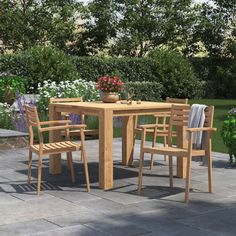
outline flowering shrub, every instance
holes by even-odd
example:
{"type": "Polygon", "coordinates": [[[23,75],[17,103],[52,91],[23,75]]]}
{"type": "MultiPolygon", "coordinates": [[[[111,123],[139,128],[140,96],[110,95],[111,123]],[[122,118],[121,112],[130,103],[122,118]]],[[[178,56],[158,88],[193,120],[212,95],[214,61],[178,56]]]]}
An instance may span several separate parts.
{"type": "Polygon", "coordinates": [[[38,104],[40,108],[40,110],[44,111],[48,111],[49,99],[52,97],[61,98],[65,97],[69,98],[78,97],[83,97],[84,102],[85,101],[94,101],[98,100],[99,96],[99,94],[97,90],[96,89],[96,83],[90,81],[88,82],[84,80],[80,79],[72,81],[62,81],[58,83],[54,81],[44,81],[43,84],[39,83],[38,85],[39,97],[39,102],[38,104]]]}
{"type": "Polygon", "coordinates": [[[101,91],[104,92],[121,92],[124,88],[124,84],[120,79],[118,76],[102,76],[104,77],[100,77],[97,84],[96,89],[101,91]]]}
{"type": "Polygon", "coordinates": [[[230,160],[230,162],[236,162],[236,108],[232,108],[228,113],[228,119],[224,121],[223,126],[221,133],[222,138],[224,143],[227,147],[229,152],[230,160]]]}
{"type": "Polygon", "coordinates": [[[12,110],[9,104],[5,103],[0,103],[0,127],[3,128],[8,129],[12,129],[14,127],[11,119],[12,114],[12,110]]]}

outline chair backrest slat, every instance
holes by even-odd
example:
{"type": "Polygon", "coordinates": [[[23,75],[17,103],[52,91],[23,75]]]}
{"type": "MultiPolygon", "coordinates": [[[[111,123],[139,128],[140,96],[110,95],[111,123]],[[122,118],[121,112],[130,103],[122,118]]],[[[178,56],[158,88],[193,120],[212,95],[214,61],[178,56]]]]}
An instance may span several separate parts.
{"type": "Polygon", "coordinates": [[[173,98],[167,97],[166,100],[167,103],[171,103],[184,104],[188,104],[188,98],[183,99],[177,98],[173,98]]]}
{"type": "Polygon", "coordinates": [[[213,123],[214,111],[214,106],[210,106],[206,108],[205,111],[205,118],[204,127],[213,127],[213,123]]]}
{"type": "MultiPolygon", "coordinates": [[[[83,98],[81,97],[77,97],[79,98],[50,98],[50,103],[57,103],[72,102],[83,102],[83,98]]],[[[85,124],[85,115],[83,114],[81,114],[81,120],[82,118],[81,123],[84,124],[85,124]]],[[[67,112],[62,112],[61,114],[62,116],[66,116],[70,114],[67,112]]]]}
{"type": "MultiPolygon", "coordinates": [[[[190,107],[187,103],[186,105],[172,105],[170,121],[170,126],[185,126],[188,125],[188,121],[190,109],[190,107]]],[[[169,128],[171,129],[173,127],[169,128]]]]}
{"type": "Polygon", "coordinates": [[[35,127],[39,127],[38,128],[40,127],[40,123],[38,115],[37,109],[36,107],[32,107],[28,105],[23,106],[25,107],[26,117],[29,125],[31,125],[35,127]]]}

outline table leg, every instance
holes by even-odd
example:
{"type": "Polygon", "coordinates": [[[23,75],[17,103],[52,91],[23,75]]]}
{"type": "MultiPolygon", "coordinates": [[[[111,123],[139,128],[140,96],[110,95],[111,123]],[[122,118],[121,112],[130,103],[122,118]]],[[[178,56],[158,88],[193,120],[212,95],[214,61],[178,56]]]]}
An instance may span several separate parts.
{"type": "Polygon", "coordinates": [[[124,116],[126,117],[122,117],[122,161],[123,165],[132,165],[133,160],[134,144],[134,117],[132,116],[124,116]]]}
{"type": "MultiPolygon", "coordinates": [[[[56,174],[60,174],[61,172],[61,154],[54,154],[49,156],[49,173],[54,175],[56,174]]],[[[59,120],[61,116],[60,112],[56,112],[54,106],[50,105],[49,106],[49,120],[59,120]]],[[[55,142],[60,141],[60,131],[50,131],[49,134],[49,142],[55,142]]]]}
{"type": "Polygon", "coordinates": [[[105,190],[110,189],[113,187],[113,160],[112,156],[113,134],[113,114],[112,110],[104,110],[100,112],[99,117],[99,187],[105,190]]]}
{"type": "MultiPolygon", "coordinates": [[[[182,148],[186,148],[187,146],[186,131],[186,127],[176,127],[177,137],[177,147],[182,148]]],[[[187,157],[178,157],[177,160],[177,177],[182,178],[186,178],[186,173],[187,161],[187,157]]]]}

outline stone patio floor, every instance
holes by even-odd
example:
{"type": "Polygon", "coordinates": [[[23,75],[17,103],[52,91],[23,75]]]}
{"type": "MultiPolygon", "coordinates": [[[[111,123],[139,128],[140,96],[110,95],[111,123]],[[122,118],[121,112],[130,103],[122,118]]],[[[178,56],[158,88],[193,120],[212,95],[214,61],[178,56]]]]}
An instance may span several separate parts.
{"type": "Polygon", "coordinates": [[[132,236],[137,235],[154,236],[193,236],[197,235],[212,236],[236,236],[236,168],[231,167],[228,163],[228,156],[224,154],[214,153],[213,164],[213,178],[214,194],[207,193],[207,169],[198,162],[193,162],[190,201],[188,206],[183,203],[185,180],[175,178],[173,190],[168,187],[168,169],[167,164],[162,157],[156,157],[155,166],[151,172],[148,167],[150,158],[147,154],[145,160],[146,166],[143,182],[143,189],[141,197],[137,193],[137,184],[139,149],[139,143],[136,145],[134,167],[125,167],[121,165],[121,139],[115,139],[113,151],[114,155],[114,188],[109,191],[104,191],[98,188],[98,140],[86,141],[88,155],[91,186],[91,193],[86,192],[83,168],[80,158],[80,153],[74,153],[74,163],[77,177],[76,184],[70,183],[70,175],[66,168],[66,162],[63,156],[63,174],[56,176],[48,175],[48,158],[44,159],[42,183],[42,195],[36,196],[37,157],[34,158],[33,167],[33,185],[27,185],[27,167],[28,149],[0,150],[0,235],[58,235],[91,236],[110,235],[132,236]]]}

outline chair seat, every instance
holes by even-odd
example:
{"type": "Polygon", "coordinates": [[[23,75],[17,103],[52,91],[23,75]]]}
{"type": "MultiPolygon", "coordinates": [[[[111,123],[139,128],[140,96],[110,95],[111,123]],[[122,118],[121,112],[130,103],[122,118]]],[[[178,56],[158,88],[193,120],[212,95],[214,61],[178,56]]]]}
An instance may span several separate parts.
{"type": "MultiPolygon", "coordinates": [[[[85,129],[84,131],[84,135],[98,135],[98,130],[94,129],[85,129]]],[[[71,135],[69,136],[76,136],[80,135],[80,130],[71,130],[69,134],[71,135]]],[[[63,131],[62,130],[61,135],[65,136],[65,131],[63,131]]]]}
{"type": "MultiPolygon", "coordinates": [[[[81,145],[74,142],[68,141],[64,141],[62,142],[58,142],[43,144],[43,154],[53,154],[57,153],[66,152],[79,151],[81,149],[81,145]]],[[[30,148],[33,152],[38,153],[39,153],[39,145],[31,145],[30,148]]]]}
{"type": "MultiPolygon", "coordinates": [[[[188,152],[186,149],[183,149],[175,147],[144,147],[144,152],[151,153],[159,154],[162,155],[183,156],[187,156],[188,152]]],[[[192,152],[192,156],[204,156],[206,154],[205,151],[206,150],[197,150],[193,149],[192,152]]]]}

